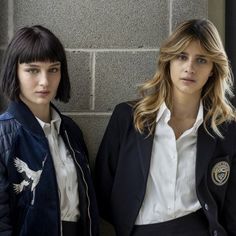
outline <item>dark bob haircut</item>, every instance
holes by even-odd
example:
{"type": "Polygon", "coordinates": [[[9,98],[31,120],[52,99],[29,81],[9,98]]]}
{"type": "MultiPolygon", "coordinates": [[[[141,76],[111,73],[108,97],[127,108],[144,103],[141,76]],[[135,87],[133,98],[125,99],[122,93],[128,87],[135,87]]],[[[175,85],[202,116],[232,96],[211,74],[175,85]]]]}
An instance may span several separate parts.
{"type": "Polygon", "coordinates": [[[19,95],[20,91],[19,86],[19,81],[17,75],[17,69],[18,63],[45,62],[47,61],[52,62],[60,61],[61,65],[61,78],[55,99],[59,100],[63,102],[68,102],[70,98],[70,84],[68,72],[66,56],[64,48],[60,41],[51,31],[44,27],[39,25],[34,26],[21,28],[16,33],[9,44],[4,54],[3,60],[3,64],[1,72],[1,89],[4,95],[9,99],[14,101],[19,99],[19,95]]]}

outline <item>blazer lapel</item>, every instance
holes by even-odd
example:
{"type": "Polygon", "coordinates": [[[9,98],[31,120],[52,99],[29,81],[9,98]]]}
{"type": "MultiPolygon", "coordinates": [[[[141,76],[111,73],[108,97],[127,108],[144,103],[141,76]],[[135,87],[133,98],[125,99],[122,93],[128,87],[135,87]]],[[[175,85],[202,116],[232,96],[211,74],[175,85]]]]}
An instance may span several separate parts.
{"type": "Polygon", "coordinates": [[[147,136],[147,132],[146,132],[143,134],[136,132],[137,145],[138,155],[139,162],[142,173],[143,178],[145,179],[147,178],[150,166],[151,155],[152,151],[153,139],[153,135],[151,135],[147,136]]]}
{"type": "MultiPolygon", "coordinates": [[[[196,164],[196,186],[198,186],[208,166],[209,162],[212,157],[213,152],[215,149],[216,141],[217,139],[218,138],[213,135],[213,137],[208,134],[204,128],[204,127],[202,124],[199,128],[198,133],[197,145],[196,164]]],[[[209,131],[211,131],[210,129],[209,127],[209,131]]]]}

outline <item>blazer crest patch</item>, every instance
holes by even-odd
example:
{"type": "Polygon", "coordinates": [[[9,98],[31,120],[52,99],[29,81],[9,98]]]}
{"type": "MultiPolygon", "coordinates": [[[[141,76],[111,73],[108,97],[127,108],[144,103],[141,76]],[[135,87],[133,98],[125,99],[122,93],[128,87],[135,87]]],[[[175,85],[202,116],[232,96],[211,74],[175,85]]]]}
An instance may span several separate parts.
{"type": "Polygon", "coordinates": [[[230,168],[229,164],[225,161],[222,161],[218,162],[213,166],[211,174],[212,181],[217,185],[220,186],[224,185],[227,181],[229,177],[230,172],[230,168]]]}

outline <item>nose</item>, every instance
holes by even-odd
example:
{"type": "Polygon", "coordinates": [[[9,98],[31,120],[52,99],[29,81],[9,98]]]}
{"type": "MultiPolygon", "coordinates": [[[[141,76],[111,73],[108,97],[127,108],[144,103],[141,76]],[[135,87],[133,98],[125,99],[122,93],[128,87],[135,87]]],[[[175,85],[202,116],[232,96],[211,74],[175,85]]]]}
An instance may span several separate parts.
{"type": "Polygon", "coordinates": [[[48,86],[48,76],[46,72],[42,72],[40,76],[39,83],[40,86],[44,87],[48,86]]]}
{"type": "Polygon", "coordinates": [[[186,61],[185,72],[187,73],[194,74],[195,73],[194,62],[193,60],[189,59],[190,60],[186,61]]]}

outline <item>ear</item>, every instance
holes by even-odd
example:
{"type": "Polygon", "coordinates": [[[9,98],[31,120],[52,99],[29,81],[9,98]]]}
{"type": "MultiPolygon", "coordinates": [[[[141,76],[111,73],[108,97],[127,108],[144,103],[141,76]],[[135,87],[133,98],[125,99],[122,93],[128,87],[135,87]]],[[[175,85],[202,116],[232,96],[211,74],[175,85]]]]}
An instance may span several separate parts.
{"type": "Polygon", "coordinates": [[[211,71],[209,75],[210,78],[213,74],[213,71],[211,71]]]}

